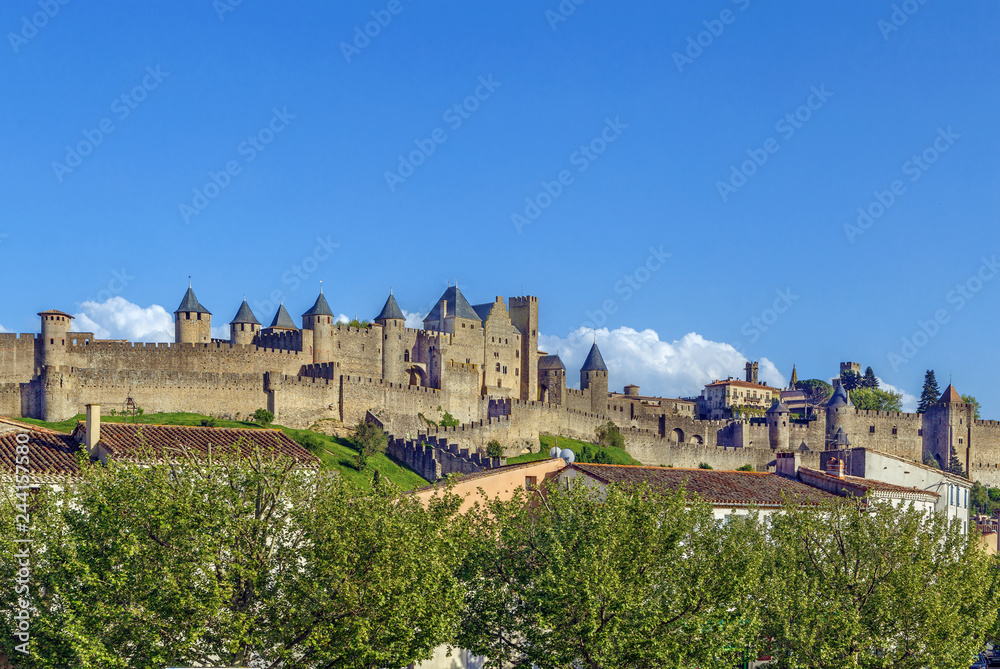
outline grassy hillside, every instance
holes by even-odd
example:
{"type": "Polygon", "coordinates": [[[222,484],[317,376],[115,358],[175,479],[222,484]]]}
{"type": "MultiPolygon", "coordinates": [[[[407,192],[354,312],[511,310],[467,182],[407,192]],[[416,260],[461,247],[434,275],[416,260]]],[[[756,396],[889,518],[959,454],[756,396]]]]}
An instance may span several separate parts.
{"type": "MultiPolygon", "coordinates": [[[[642,464],[622,449],[602,447],[591,443],[566,437],[560,436],[557,441],[560,450],[568,448],[574,452],[577,462],[593,462],[597,452],[605,452],[610,460],[610,464],[637,465],[642,464]]],[[[548,458],[550,449],[556,445],[556,437],[548,435],[541,435],[539,439],[540,443],[540,452],[535,452],[507,459],[508,464],[515,464],[540,460],[548,458]]]]}
{"type": "MultiPolygon", "coordinates": [[[[401,489],[408,490],[427,485],[427,481],[411,470],[384,454],[371,457],[364,471],[357,470],[355,466],[355,451],[347,440],[307,430],[299,430],[276,425],[269,426],[281,430],[320,459],[324,467],[336,470],[348,480],[365,489],[370,488],[372,478],[376,469],[401,489]]],[[[215,427],[259,429],[259,425],[253,422],[216,419],[204,415],[189,413],[160,413],[141,415],[139,422],[147,424],[201,426],[204,421],[215,427]]],[[[85,416],[81,414],[71,419],[58,422],[48,422],[27,418],[17,419],[26,422],[69,434],[85,416]]],[[[102,422],[124,423],[123,416],[101,416],[102,422]]]]}

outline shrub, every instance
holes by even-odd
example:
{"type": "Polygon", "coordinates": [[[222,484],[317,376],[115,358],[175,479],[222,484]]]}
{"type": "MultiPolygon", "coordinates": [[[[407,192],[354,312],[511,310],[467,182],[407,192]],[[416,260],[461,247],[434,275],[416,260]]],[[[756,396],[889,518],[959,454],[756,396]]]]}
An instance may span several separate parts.
{"type": "Polygon", "coordinates": [[[712,466],[705,462],[701,462],[698,466],[699,469],[703,469],[710,470],[714,469],[712,466]]]}
{"type": "Polygon", "coordinates": [[[452,416],[449,412],[445,412],[442,417],[439,423],[441,427],[454,427],[459,425],[460,421],[452,416]]]}
{"type": "Polygon", "coordinates": [[[253,421],[262,426],[268,426],[274,419],[274,414],[271,412],[263,408],[258,408],[253,415],[253,421]]]}
{"type": "Polygon", "coordinates": [[[617,425],[611,421],[607,422],[596,429],[597,444],[607,447],[625,448],[625,440],[617,425]]]}
{"type": "Polygon", "coordinates": [[[368,458],[374,455],[385,451],[388,441],[388,435],[376,425],[362,421],[356,427],[352,443],[358,452],[357,459],[357,467],[359,471],[365,468],[368,458]]]}
{"type": "Polygon", "coordinates": [[[202,426],[212,427],[216,427],[216,418],[207,418],[200,421],[202,426]]]}
{"type": "Polygon", "coordinates": [[[486,455],[491,458],[502,458],[504,454],[504,450],[499,441],[494,439],[487,444],[486,451],[486,455]]]}
{"type": "Polygon", "coordinates": [[[738,470],[736,471],[743,471],[754,472],[755,470],[752,464],[745,464],[736,469],[738,470]]]}

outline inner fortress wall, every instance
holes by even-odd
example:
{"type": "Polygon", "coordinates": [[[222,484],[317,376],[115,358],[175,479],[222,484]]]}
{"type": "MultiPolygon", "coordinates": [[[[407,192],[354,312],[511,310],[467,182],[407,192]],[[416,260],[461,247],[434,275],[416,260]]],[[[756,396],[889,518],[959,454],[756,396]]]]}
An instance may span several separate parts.
{"type": "Polygon", "coordinates": [[[214,342],[202,344],[177,344],[92,341],[88,343],[67,344],[64,359],[68,366],[101,370],[139,370],[153,372],[164,372],[168,371],[261,374],[270,370],[279,370],[287,374],[297,374],[303,365],[313,361],[297,351],[258,348],[254,346],[231,346],[227,343],[214,342]]]}

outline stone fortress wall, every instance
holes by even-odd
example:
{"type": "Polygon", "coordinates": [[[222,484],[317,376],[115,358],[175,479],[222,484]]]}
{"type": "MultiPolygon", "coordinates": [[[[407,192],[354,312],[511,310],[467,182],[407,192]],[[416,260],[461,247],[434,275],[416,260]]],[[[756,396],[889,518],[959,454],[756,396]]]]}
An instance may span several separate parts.
{"type": "Polygon", "coordinates": [[[709,422],[677,409],[679,400],[648,401],[608,391],[606,367],[595,344],[581,371],[581,390],[566,388],[566,369],[558,357],[537,352],[538,302],[534,296],[517,297],[471,306],[456,287],[445,292],[425,321],[424,329],[407,328],[392,295],[369,328],[337,324],[322,293],[297,328],[280,310],[270,327],[262,328],[244,302],[232,324],[232,341],[210,339],[211,317],[189,290],[175,316],[178,320],[177,343],[153,344],[97,340],[92,333],[70,332],[71,315],[56,311],[42,312],[41,334],[0,334],[0,415],[62,420],[84,412],[86,403],[101,403],[105,411],[121,406],[129,396],[147,412],[184,411],[243,418],[264,406],[284,425],[303,428],[325,418],[355,424],[372,412],[401,444],[434,438],[474,454],[495,438],[514,456],[527,446],[536,448],[539,433],[593,440],[597,426],[611,420],[623,430],[630,453],[643,463],[693,467],[705,462],[717,468],[735,468],[749,463],[759,470],[773,470],[776,449],[793,449],[814,466],[836,429],[844,429],[853,446],[870,448],[919,462],[930,456],[947,463],[952,447],[975,479],[1000,486],[1000,421],[975,420],[970,406],[956,401],[942,402],[924,414],[860,411],[853,407],[816,412],[812,421],[792,420],[787,416],[709,422]],[[453,429],[433,426],[446,411],[461,423],[453,429]]]}

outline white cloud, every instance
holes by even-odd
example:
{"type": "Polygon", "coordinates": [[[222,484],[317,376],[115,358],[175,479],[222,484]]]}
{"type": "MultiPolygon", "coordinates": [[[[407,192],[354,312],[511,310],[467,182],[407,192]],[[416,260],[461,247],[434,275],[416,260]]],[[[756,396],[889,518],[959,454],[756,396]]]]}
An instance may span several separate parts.
{"type": "Polygon", "coordinates": [[[223,339],[228,341],[231,337],[230,326],[227,324],[223,325],[213,326],[211,329],[211,334],[212,338],[217,339],[223,339]]]}
{"type": "Polygon", "coordinates": [[[402,310],[402,312],[405,318],[404,327],[422,329],[423,327],[423,314],[419,312],[413,312],[402,310]]]}
{"type": "Polygon", "coordinates": [[[12,332],[12,331],[8,329],[1,324],[0,325],[0,332],[7,333],[12,332]]]}
{"type": "Polygon", "coordinates": [[[336,318],[335,323],[346,323],[350,322],[351,319],[346,316],[346,315],[342,313],[336,318]]]}
{"type": "Polygon", "coordinates": [[[95,337],[102,339],[127,339],[131,341],[152,342],[172,342],[174,338],[174,322],[172,314],[168,313],[162,306],[154,304],[144,308],[130,302],[119,296],[114,296],[102,303],[87,300],[81,304],[81,312],[74,314],[73,331],[94,333],[95,337]]]}
{"type": "Polygon", "coordinates": [[[895,387],[878,377],[876,377],[879,383],[879,389],[887,391],[902,394],[902,411],[911,413],[916,411],[919,398],[903,389],[895,387]]]}
{"type": "MultiPolygon", "coordinates": [[[[621,392],[625,384],[638,384],[643,395],[665,396],[670,397],[699,395],[705,384],[717,379],[730,377],[744,378],[746,358],[730,344],[708,340],[693,331],[672,342],[662,341],[657,333],[650,329],[639,331],[625,326],[611,330],[604,328],[596,331],[598,345],[609,370],[609,390],[621,392]]],[[[571,386],[578,387],[579,371],[593,343],[593,331],[582,327],[565,338],[547,335],[539,335],[539,348],[551,354],[558,353],[566,366],[568,381],[571,386]]],[[[785,388],[788,382],[769,359],[759,359],[759,379],[774,387],[785,388]]]]}

